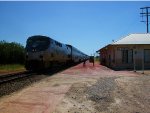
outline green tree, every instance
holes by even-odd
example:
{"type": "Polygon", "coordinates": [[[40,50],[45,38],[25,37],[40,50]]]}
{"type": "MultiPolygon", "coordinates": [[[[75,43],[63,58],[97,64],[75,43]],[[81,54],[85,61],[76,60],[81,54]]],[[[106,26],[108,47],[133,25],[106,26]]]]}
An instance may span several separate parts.
{"type": "Polygon", "coordinates": [[[21,45],[21,44],[14,42],[12,42],[10,43],[3,40],[4,41],[0,41],[0,64],[11,64],[15,63],[19,64],[23,64],[25,60],[25,50],[24,46],[21,45]]]}

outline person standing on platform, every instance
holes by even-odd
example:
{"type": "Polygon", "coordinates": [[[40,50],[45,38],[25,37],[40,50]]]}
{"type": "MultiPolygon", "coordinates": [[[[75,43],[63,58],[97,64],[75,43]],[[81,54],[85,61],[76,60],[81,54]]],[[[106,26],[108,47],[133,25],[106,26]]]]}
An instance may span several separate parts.
{"type": "Polygon", "coordinates": [[[84,60],[83,62],[83,66],[84,68],[86,64],[86,60],[84,60]]]}
{"type": "Polygon", "coordinates": [[[89,62],[92,63],[93,63],[93,67],[94,65],[94,56],[90,56],[89,62]]]}

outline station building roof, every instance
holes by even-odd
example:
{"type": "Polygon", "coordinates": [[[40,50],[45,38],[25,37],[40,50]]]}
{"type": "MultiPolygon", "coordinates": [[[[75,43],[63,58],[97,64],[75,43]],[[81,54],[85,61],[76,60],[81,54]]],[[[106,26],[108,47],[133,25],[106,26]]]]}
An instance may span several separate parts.
{"type": "Polygon", "coordinates": [[[119,40],[112,43],[111,45],[116,45],[120,44],[118,45],[123,44],[150,44],[150,33],[146,33],[144,34],[131,34],[127,36],[122,38],[119,40]]]}
{"type": "Polygon", "coordinates": [[[112,42],[114,43],[109,44],[102,48],[97,51],[98,52],[102,49],[108,46],[113,45],[126,45],[130,44],[128,45],[133,44],[150,44],[150,33],[134,33],[136,34],[131,34],[122,38],[117,41],[112,42]]]}

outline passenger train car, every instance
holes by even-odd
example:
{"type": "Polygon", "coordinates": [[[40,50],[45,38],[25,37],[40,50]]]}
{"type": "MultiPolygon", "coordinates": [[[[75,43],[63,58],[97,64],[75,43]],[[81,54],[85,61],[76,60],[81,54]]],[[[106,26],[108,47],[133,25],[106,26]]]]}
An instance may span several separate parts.
{"type": "Polygon", "coordinates": [[[56,66],[64,64],[78,63],[81,62],[88,60],[89,56],[83,53],[71,45],[67,45],[59,42],[53,39],[46,36],[36,35],[34,36],[32,36],[27,39],[26,50],[26,55],[25,68],[28,70],[42,69],[46,69],[53,66],[56,66]]]}

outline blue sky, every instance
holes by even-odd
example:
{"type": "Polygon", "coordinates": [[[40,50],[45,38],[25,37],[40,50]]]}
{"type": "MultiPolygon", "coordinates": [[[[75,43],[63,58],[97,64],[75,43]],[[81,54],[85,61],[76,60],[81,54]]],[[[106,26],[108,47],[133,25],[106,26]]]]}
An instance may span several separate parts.
{"type": "Polygon", "coordinates": [[[93,2],[79,1],[68,1],[64,2],[60,1],[34,2],[24,1],[9,2],[5,1],[5,2],[0,1],[0,40],[5,40],[9,42],[15,41],[24,45],[25,46],[28,37],[34,35],[45,35],[50,37],[60,42],[70,44],[72,45],[89,55],[93,54],[96,51],[106,45],[112,42],[112,40],[117,40],[126,35],[133,33],[146,33],[146,24],[139,22],[143,19],[140,17],[141,7],[150,6],[150,1],[145,2],[141,1],[136,2],[126,1],[125,2],[121,1],[115,2],[111,1],[107,2],[97,1],[93,2]]]}

